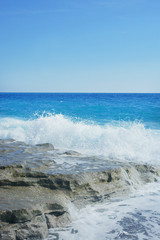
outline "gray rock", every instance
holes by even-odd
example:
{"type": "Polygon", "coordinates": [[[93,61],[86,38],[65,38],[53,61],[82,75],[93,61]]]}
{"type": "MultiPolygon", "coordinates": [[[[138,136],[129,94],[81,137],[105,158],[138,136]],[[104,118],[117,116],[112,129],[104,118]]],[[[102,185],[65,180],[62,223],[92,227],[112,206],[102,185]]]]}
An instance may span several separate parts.
{"type": "Polygon", "coordinates": [[[1,211],[0,214],[0,220],[3,222],[12,223],[10,224],[17,223],[21,223],[29,221],[31,221],[33,217],[38,215],[42,215],[42,212],[39,210],[34,210],[22,209],[18,209],[16,210],[11,210],[1,211]]]}
{"type": "Polygon", "coordinates": [[[77,156],[81,154],[75,151],[69,150],[71,151],[67,151],[63,153],[70,156],[74,155],[78,155],[77,156]]]}
{"type": "MultiPolygon", "coordinates": [[[[159,180],[159,170],[151,166],[132,163],[127,164],[121,163],[113,164],[113,162],[106,161],[107,166],[108,167],[102,170],[86,171],[75,174],[58,174],[48,173],[48,169],[50,169],[50,163],[54,164],[52,158],[47,165],[45,160],[39,161],[40,156],[50,156],[46,151],[40,151],[39,158],[32,158],[32,153],[30,155],[23,150],[27,149],[37,156],[37,148],[51,149],[52,146],[44,144],[37,146],[25,146],[22,144],[14,142],[19,155],[19,162],[11,158],[8,165],[4,159],[8,159],[8,152],[2,154],[2,158],[3,160],[0,165],[0,240],[35,240],[47,238],[49,228],[68,226],[71,221],[71,217],[67,206],[70,202],[80,208],[84,207],[87,204],[91,204],[116,196],[128,193],[132,188],[136,188],[145,183],[159,180]],[[26,156],[25,161],[22,157],[26,156]]],[[[11,147],[14,152],[15,150],[12,140],[9,143],[1,141],[0,142],[2,149],[4,148],[11,147]]],[[[67,155],[74,155],[72,151],[67,155]]]]}
{"type": "Polygon", "coordinates": [[[0,233],[0,240],[17,240],[16,237],[15,231],[14,231],[6,230],[8,231],[4,231],[0,233]]]}
{"type": "Polygon", "coordinates": [[[49,149],[47,148],[54,150],[54,146],[52,144],[48,143],[45,143],[41,144],[36,144],[37,147],[45,148],[49,149]]]}
{"type": "Polygon", "coordinates": [[[40,215],[42,216],[35,217],[32,221],[33,222],[28,222],[24,224],[21,224],[19,229],[16,230],[16,240],[38,240],[46,238],[48,234],[48,228],[46,223],[46,219],[44,215],[40,215]]]}
{"type": "Polygon", "coordinates": [[[52,228],[59,227],[63,227],[69,225],[71,221],[71,215],[70,217],[69,213],[65,212],[61,212],[61,215],[58,216],[57,214],[57,216],[53,213],[52,212],[49,214],[45,214],[47,222],[47,225],[49,229],[52,228]]]}

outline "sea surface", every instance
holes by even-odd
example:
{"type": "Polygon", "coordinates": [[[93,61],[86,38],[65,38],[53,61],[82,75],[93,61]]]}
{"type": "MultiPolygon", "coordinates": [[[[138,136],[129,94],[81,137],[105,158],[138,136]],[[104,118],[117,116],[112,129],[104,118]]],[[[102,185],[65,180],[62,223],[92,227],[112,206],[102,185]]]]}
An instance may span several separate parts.
{"type": "MultiPolygon", "coordinates": [[[[105,163],[105,159],[115,161],[146,163],[156,166],[160,166],[160,94],[136,94],[76,93],[0,93],[0,139],[6,139],[10,138],[30,144],[47,143],[52,143],[56,149],[77,151],[90,159],[95,159],[95,165],[101,168],[105,163]],[[100,159],[104,159],[102,164],[100,159]]],[[[52,230],[48,239],[79,240],[128,239],[160,239],[160,188],[159,183],[153,183],[146,186],[138,192],[136,191],[130,196],[124,199],[111,200],[105,203],[94,206],[89,206],[85,209],[79,210],[71,207],[72,213],[75,217],[72,225],[65,229],[52,230]]],[[[68,157],[68,161],[72,164],[73,160],[68,157]]]]}

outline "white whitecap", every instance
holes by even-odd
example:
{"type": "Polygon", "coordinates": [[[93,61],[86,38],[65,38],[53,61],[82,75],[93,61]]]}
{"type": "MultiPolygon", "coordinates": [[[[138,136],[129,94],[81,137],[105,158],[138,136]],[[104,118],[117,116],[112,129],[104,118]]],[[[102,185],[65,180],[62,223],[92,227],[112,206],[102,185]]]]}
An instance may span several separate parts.
{"type": "Polygon", "coordinates": [[[53,144],[56,148],[63,149],[68,149],[77,151],[83,154],[91,155],[104,156],[108,158],[133,161],[154,162],[152,163],[160,162],[160,134],[157,130],[146,129],[142,123],[135,122],[129,123],[119,122],[119,124],[107,124],[103,126],[98,125],[81,121],[75,121],[60,114],[54,115],[40,116],[36,119],[28,120],[23,120],[11,118],[4,118],[0,120],[0,138],[4,139],[7,138],[13,138],[17,140],[32,144],[43,143],[48,142],[53,144]]]}

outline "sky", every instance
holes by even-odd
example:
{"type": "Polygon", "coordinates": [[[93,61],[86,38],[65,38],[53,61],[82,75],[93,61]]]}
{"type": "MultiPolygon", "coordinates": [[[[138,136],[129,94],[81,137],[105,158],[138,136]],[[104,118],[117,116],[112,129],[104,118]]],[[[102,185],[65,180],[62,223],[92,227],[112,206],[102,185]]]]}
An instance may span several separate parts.
{"type": "Polygon", "coordinates": [[[113,92],[145,92],[160,92],[160,0],[13,0],[0,0],[0,92],[113,92]]]}

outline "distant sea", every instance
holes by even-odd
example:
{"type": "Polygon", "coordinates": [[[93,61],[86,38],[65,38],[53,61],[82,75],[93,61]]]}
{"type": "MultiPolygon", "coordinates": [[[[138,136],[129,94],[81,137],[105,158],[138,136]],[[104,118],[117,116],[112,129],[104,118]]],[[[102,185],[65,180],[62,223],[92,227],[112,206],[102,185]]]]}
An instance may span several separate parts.
{"type": "MultiPolygon", "coordinates": [[[[94,168],[94,162],[96,162],[96,167],[101,165],[101,170],[105,163],[105,159],[120,162],[132,162],[149,164],[159,168],[160,164],[160,94],[121,94],[115,93],[111,94],[103,93],[0,93],[0,139],[6,139],[10,138],[30,144],[47,143],[52,143],[56,149],[64,150],[74,150],[79,152],[88,159],[92,160],[92,168],[94,168]]],[[[160,200],[160,186],[158,181],[141,187],[138,191],[133,188],[132,195],[117,199],[111,199],[100,204],[88,206],[84,209],[79,210],[71,206],[70,210],[73,217],[73,221],[69,227],[62,229],[55,229],[51,230],[48,240],[52,240],[56,239],[63,240],[106,240],[122,239],[147,240],[152,239],[156,240],[160,239],[160,210],[159,206],[160,200]]],[[[82,165],[68,157],[71,165],[82,165]]],[[[63,169],[66,164],[62,161],[60,164],[63,169]]],[[[87,160],[85,163],[85,169],[89,165],[87,160]]]]}

